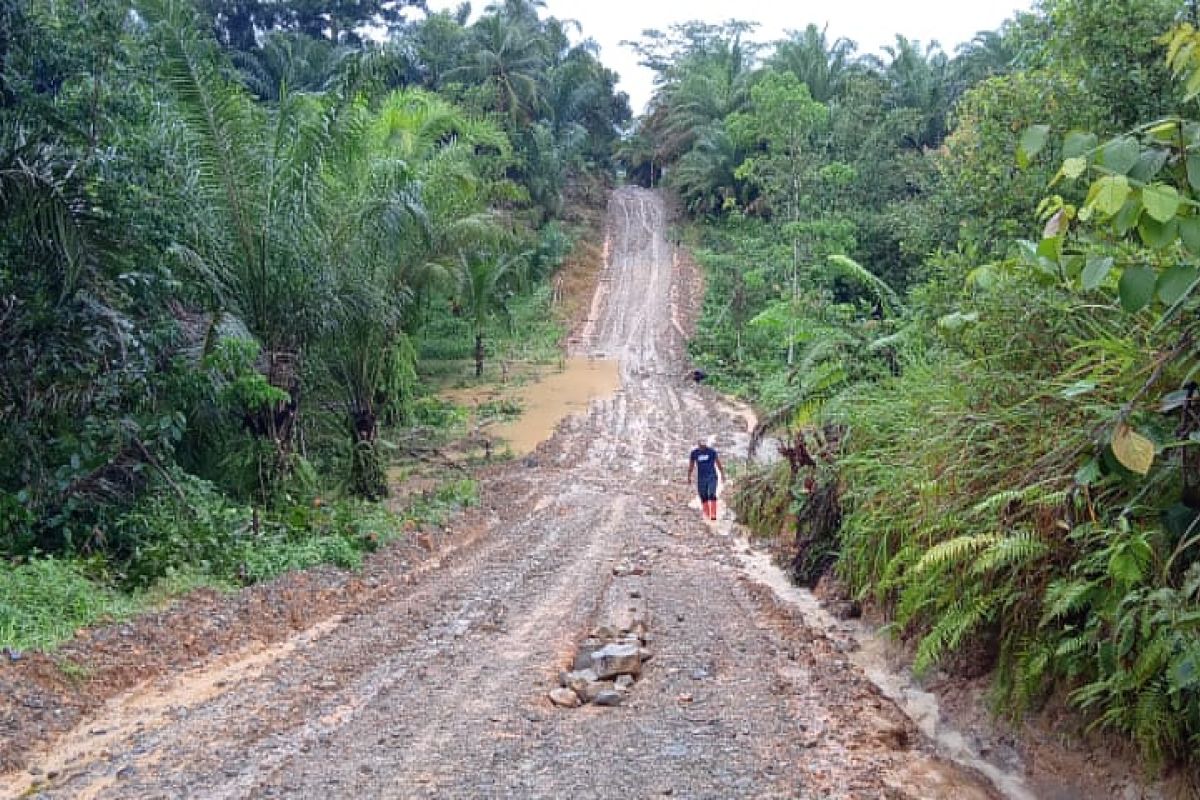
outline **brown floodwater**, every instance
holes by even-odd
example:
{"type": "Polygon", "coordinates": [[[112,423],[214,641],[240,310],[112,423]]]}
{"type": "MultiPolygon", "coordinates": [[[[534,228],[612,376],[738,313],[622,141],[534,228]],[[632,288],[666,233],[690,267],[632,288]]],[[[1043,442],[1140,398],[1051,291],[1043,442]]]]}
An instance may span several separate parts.
{"type": "Polygon", "coordinates": [[[573,414],[586,411],[592,401],[609,397],[620,388],[619,362],[615,360],[578,357],[564,360],[562,370],[553,368],[519,385],[492,387],[485,390],[469,390],[443,393],[445,397],[463,405],[474,406],[493,401],[513,401],[521,408],[520,416],[488,424],[480,429],[489,437],[502,440],[512,454],[518,456],[530,453],[542,442],[549,438],[562,420],[573,414]]]}

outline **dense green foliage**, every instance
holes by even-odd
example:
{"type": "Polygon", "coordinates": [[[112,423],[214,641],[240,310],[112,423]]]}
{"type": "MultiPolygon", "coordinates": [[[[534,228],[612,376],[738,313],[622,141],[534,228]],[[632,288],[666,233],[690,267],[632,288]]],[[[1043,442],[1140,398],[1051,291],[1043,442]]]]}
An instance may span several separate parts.
{"type": "Polygon", "coordinates": [[[737,501],[741,513],[762,533],[795,535],[797,578],[813,583],[829,565],[860,599],[872,600],[914,650],[916,667],[993,673],[998,709],[1014,717],[1060,693],[1101,726],[1130,736],[1153,764],[1187,764],[1194,772],[1200,745],[1200,403],[1195,322],[1200,246],[1200,35],[1181,19],[1195,10],[1168,1],[1043,0],[1036,9],[976,38],[953,56],[900,36],[884,58],[856,58],[854,45],[811,26],[768,48],[751,42],[745,25],[679,30],[674,50],[650,31],[642,54],[661,76],[651,113],[623,153],[630,175],[673,184],[698,223],[688,233],[707,269],[709,289],[693,355],[718,385],[748,397],[761,409],[761,431],[784,459],[743,479],[737,501]]]}
{"type": "Polygon", "coordinates": [[[707,269],[709,289],[693,353],[719,386],[753,399],[783,460],[743,480],[739,508],[761,530],[795,532],[797,575],[812,582],[831,566],[859,598],[873,600],[914,649],[917,667],[993,672],[998,707],[1014,717],[1058,692],[1103,726],[1131,737],[1153,764],[1195,764],[1200,747],[1200,401],[1195,313],[1200,272],[1200,46],[1195,5],[1171,0],[1048,0],[954,52],[900,35],[882,57],[859,57],[854,45],[812,25],[768,46],[754,42],[752,23],[688,24],[646,34],[638,49],[660,78],[649,114],[618,144],[629,106],[591,47],[529,0],[424,16],[408,2],[362,3],[0,0],[0,643],[44,647],[95,621],[127,615],[172,587],[245,584],[324,561],[349,566],[417,521],[473,500],[473,485],[455,482],[399,514],[384,508],[390,453],[462,423],[458,411],[423,393],[422,378],[458,359],[481,374],[499,355],[553,341],[545,282],[570,245],[558,217],[567,194],[619,164],[631,180],[672,186],[697,224],[687,232],[707,269]]]}
{"type": "MultiPolygon", "coordinates": [[[[98,586],[95,606],[109,586],[140,589],[175,575],[242,584],[322,561],[352,566],[404,519],[369,503],[388,494],[387,464],[402,440],[415,450],[433,436],[422,379],[427,357],[484,358],[514,345],[513,320],[528,320],[520,348],[555,338],[545,283],[570,247],[570,235],[556,219],[571,188],[604,182],[618,126],[630,118],[627,102],[589,44],[572,44],[563,21],[541,16],[537,2],[498,3],[469,25],[465,15],[414,13],[410,3],[190,3],[186,0],[104,0],[86,4],[4,0],[0,13],[0,550],[6,587],[44,580],[61,587],[66,603],[87,580],[98,586]]],[[[16,601],[5,595],[4,642],[49,641],[13,618],[16,601]]],[[[87,619],[65,614],[67,631],[87,619]]]]}

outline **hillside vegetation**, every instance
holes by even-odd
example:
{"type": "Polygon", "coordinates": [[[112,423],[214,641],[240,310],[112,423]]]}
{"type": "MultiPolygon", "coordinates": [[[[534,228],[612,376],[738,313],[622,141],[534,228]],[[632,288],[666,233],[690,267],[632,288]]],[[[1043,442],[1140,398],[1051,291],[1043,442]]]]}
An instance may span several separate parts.
{"type": "Polygon", "coordinates": [[[891,620],[892,630],[914,648],[916,668],[993,675],[997,709],[1015,718],[1056,695],[1067,699],[1097,725],[1134,739],[1152,766],[1191,765],[1200,749],[1200,427],[1196,320],[1200,212],[1200,52],[1193,7],[1154,0],[1047,0],[949,54],[936,44],[898,36],[884,58],[859,55],[854,44],[812,25],[770,45],[755,44],[752,24],[690,25],[641,39],[642,55],[659,70],[659,89],[638,135],[623,145],[632,176],[674,187],[692,216],[687,234],[707,268],[709,293],[692,354],[720,387],[753,400],[784,459],[742,479],[737,506],[761,534],[794,539],[794,571],[808,585],[830,571],[891,620]]]}
{"type": "Polygon", "coordinates": [[[563,219],[566,198],[596,202],[611,170],[617,127],[629,120],[628,102],[588,44],[572,44],[569,23],[540,15],[537,3],[499,3],[469,22],[468,11],[425,15],[410,2],[320,6],[302,3],[161,0],[72,3],[5,0],[0,12],[0,646],[50,646],[89,622],[125,615],[153,598],[198,584],[241,585],[324,561],[352,567],[371,549],[474,498],[474,485],[453,469],[441,473],[442,487],[390,506],[388,468],[427,456],[464,430],[464,413],[432,396],[436,381],[489,376],[497,359],[553,359],[559,337],[548,280],[582,231],[563,219]]]}

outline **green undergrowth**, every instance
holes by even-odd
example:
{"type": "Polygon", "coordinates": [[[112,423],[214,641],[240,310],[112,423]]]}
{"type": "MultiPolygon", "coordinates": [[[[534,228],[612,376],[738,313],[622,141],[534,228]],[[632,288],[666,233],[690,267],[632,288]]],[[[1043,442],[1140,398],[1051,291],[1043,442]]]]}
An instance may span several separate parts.
{"type": "MultiPolygon", "coordinates": [[[[490,319],[484,335],[485,355],[484,380],[494,380],[502,377],[502,370],[514,362],[541,364],[552,363],[561,357],[560,343],[565,330],[552,312],[550,286],[543,285],[532,289],[529,293],[510,297],[501,310],[490,319]]],[[[474,336],[471,322],[463,316],[434,316],[424,327],[418,345],[419,358],[418,367],[421,374],[438,382],[453,382],[456,378],[467,384],[474,384],[474,336]]]]}
{"type": "Polygon", "coordinates": [[[993,673],[996,709],[1015,718],[1056,694],[1064,695],[1097,726],[1125,734],[1140,746],[1150,765],[1190,761],[1200,746],[1200,552],[1195,511],[1180,503],[1180,463],[1171,445],[1177,420],[1151,411],[1133,411],[1129,422],[1152,437],[1163,455],[1144,479],[1123,468],[1104,435],[1114,407],[1140,387],[1147,374],[1136,354],[1161,346],[1150,330],[1133,326],[1113,308],[1072,306],[1055,292],[1026,292],[1024,304],[981,301],[979,311],[988,324],[958,331],[954,350],[913,360],[898,378],[855,386],[831,402],[825,413],[850,429],[838,466],[846,509],[837,571],[862,598],[870,598],[888,614],[896,635],[912,644],[918,673],[938,665],[967,675],[993,673]]]}
{"type": "Polygon", "coordinates": [[[227,590],[267,580],[287,572],[329,563],[347,569],[359,569],[365,555],[404,536],[406,531],[423,524],[442,525],[454,510],[477,503],[477,486],[471,479],[447,481],[434,491],[418,495],[396,513],[378,504],[352,500],[315,501],[264,512],[230,503],[199,482],[186,485],[186,504],[171,493],[152,496],[122,517],[111,533],[111,545],[124,555],[118,559],[33,557],[0,563],[0,647],[47,650],[72,637],[79,628],[120,620],[163,603],[201,586],[227,590]]]}

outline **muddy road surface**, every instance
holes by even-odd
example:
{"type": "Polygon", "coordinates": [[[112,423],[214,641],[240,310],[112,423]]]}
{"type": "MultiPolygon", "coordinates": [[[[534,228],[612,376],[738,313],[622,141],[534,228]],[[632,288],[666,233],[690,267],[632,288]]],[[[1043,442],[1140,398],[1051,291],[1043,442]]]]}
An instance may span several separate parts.
{"type": "Polygon", "coordinates": [[[997,797],[985,780],[937,758],[917,727],[865,679],[835,641],[812,629],[742,572],[738,555],[745,547],[724,507],[717,523],[703,522],[686,477],[687,454],[698,436],[713,435],[729,467],[746,448],[746,423],[686,378],[685,342],[699,302],[699,278],[668,240],[663,202],[654,192],[625,188],[613,194],[606,224],[605,264],[588,318],[572,338],[572,355],[620,360],[621,390],[569,420],[533,454],[488,473],[473,520],[424,566],[400,576],[376,573],[371,580],[397,583],[369,602],[265,647],[229,654],[119,695],[31,760],[35,767],[0,778],[0,794],[61,798],[957,798],[997,797]],[[617,707],[556,708],[547,697],[593,629],[632,617],[643,623],[649,659],[617,707]]]}

